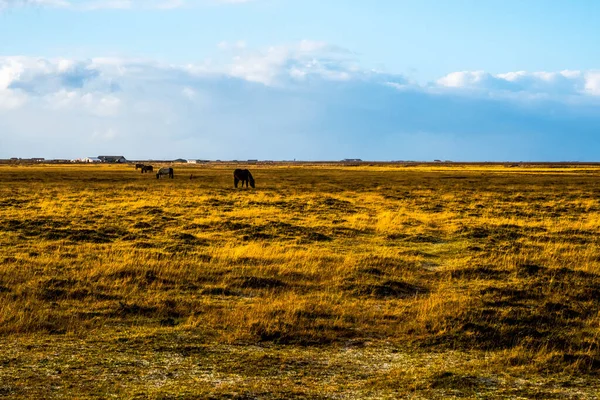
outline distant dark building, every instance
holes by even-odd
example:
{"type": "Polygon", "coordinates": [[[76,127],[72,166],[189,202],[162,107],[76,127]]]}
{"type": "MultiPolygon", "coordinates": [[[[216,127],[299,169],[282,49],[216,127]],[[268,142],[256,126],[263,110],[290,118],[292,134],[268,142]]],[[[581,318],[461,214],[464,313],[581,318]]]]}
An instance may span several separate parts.
{"type": "Polygon", "coordinates": [[[342,162],[362,162],[362,159],[343,159],[342,162]]]}
{"type": "Polygon", "coordinates": [[[176,159],[171,162],[178,163],[186,163],[189,161],[186,159],[178,158],[180,159],[176,159]]]}
{"type": "Polygon", "coordinates": [[[255,164],[259,162],[258,161],[257,159],[250,159],[246,161],[251,164],[255,164]]]}
{"type": "Polygon", "coordinates": [[[101,162],[106,163],[126,163],[127,161],[125,157],[121,156],[98,156],[98,160],[99,158],[101,162]]]}

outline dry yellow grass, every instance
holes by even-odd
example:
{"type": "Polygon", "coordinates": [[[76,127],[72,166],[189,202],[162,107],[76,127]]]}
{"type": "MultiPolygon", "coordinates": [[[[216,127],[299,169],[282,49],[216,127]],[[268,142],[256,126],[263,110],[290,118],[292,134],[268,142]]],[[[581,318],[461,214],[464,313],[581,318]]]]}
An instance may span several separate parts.
{"type": "Polygon", "coordinates": [[[175,180],[153,178],[125,165],[10,166],[0,166],[0,393],[11,398],[223,398],[446,398],[450,397],[515,398],[597,398],[600,330],[600,204],[597,191],[600,168],[531,166],[508,168],[501,166],[379,165],[358,167],[273,165],[253,167],[257,189],[233,189],[232,166],[175,166],[175,180]]]}

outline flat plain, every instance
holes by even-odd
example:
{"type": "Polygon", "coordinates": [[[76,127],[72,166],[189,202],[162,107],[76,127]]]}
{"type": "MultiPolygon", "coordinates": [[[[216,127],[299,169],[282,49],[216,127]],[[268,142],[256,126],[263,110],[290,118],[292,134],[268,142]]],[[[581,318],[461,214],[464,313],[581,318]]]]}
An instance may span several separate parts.
{"type": "Polygon", "coordinates": [[[0,397],[15,398],[287,399],[468,398],[598,399],[600,361],[600,166],[567,165],[261,165],[249,166],[256,180],[257,189],[233,189],[233,164],[174,165],[175,179],[157,179],[151,174],[141,174],[131,165],[0,165],[0,397]]]}

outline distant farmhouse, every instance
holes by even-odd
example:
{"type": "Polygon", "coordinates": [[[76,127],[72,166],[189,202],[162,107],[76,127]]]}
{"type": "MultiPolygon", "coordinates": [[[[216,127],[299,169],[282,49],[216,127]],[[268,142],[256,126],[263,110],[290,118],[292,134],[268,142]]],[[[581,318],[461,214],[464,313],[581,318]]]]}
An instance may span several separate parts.
{"type": "Polygon", "coordinates": [[[99,158],[100,162],[107,163],[126,163],[127,161],[125,157],[121,156],[98,156],[98,160],[99,158]]]}

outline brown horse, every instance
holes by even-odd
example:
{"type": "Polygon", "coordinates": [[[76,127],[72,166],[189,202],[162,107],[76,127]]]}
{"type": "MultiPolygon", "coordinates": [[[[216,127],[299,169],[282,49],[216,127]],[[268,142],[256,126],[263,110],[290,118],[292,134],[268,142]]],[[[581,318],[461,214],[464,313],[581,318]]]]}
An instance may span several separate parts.
{"type": "Polygon", "coordinates": [[[149,165],[144,165],[141,169],[141,173],[148,173],[153,172],[153,166],[149,165]]]}
{"type": "Polygon", "coordinates": [[[242,187],[244,187],[244,183],[245,183],[247,188],[249,183],[252,188],[255,188],[255,181],[252,175],[248,169],[236,169],[234,172],[234,184],[235,188],[237,188],[240,181],[242,182],[242,187]]]}
{"type": "Polygon", "coordinates": [[[144,169],[142,168],[146,165],[140,163],[136,163],[135,166],[136,171],[138,169],[144,169]]]}

